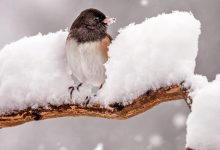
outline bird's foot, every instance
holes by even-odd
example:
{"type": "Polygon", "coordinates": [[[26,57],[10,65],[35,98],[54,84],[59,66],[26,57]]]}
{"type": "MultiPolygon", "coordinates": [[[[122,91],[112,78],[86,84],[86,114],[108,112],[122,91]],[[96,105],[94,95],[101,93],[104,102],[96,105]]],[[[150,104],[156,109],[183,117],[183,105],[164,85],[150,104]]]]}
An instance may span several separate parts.
{"type": "Polygon", "coordinates": [[[74,86],[70,86],[68,89],[70,93],[70,97],[72,100],[72,96],[74,89],[75,91],[75,87],[74,86]]]}
{"type": "Polygon", "coordinates": [[[75,88],[79,93],[79,89],[82,85],[82,83],[81,83],[75,87],[74,86],[70,86],[68,89],[70,93],[70,98],[72,99],[73,90],[74,92],[75,88]]]}
{"type": "Polygon", "coordinates": [[[80,83],[76,88],[78,92],[79,90],[79,89],[82,85],[82,83],[80,83]]]}
{"type": "Polygon", "coordinates": [[[93,99],[98,95],[96,94],[95,94],[91,96],[86,96],[86,97],[83,103],[84,104],[82,105],[87,107],[90,103],[92,98],[93,99]]]}
{"type": "Polygon", "coordinates": [[[87,107],[91,99],[91,97],[90,96],[86,96],[86,97],[83,103],[83,106],[87,107]]]}
{"type": "Polygon", "coordinates": [[[103,87],[103,83],[102,83],[99,88],[99,90],[103,87]]]}

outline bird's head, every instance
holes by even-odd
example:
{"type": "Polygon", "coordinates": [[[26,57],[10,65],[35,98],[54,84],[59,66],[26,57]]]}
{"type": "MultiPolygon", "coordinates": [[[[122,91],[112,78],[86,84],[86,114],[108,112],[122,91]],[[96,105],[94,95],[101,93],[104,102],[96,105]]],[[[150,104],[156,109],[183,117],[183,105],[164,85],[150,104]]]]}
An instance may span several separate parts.
{"type": "Polygon", "coordinates": [[[105,14],[98,10],[93,8],[89,8],[91,9],[87,9],[81,12],[80,14],[75,20],[72,25],[70,30],[73,32],[73,36],[78,39],[84,38],[89,40],[94,38],[95,39],[100,37],[106,34],[107,28],[110,24],[114,23],[116,20],[115,18],[111,18],[105,15],[105,14]]]}
{"type": "Polygon", "coordinates": [[[90,8],[91,9],[87,9],[81,12],[80,14],[74,22],[73,25],[75,25],[75,27],[79,27],[83,25],[84,25],[89,28],[92,29],[100,29],[100,27],[104,29],[107,29],[107,26],[115,22],[116,20],[115,18],[111,18],[107,16],[103,13],[100,11],[96,9],[90,8]]]}

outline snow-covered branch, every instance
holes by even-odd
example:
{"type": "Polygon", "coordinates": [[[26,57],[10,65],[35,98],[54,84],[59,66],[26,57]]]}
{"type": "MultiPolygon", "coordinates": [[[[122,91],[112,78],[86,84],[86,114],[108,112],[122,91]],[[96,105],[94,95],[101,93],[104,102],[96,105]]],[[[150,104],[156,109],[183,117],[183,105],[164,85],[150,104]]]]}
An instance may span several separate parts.
{"type": "MultiPolygon", "coordinates": [[[[0,52],[0,111],[1,119],[0,126],[6,126],[13,125],[29,121],[34,119],[36,120],[62,116],[75,115],[82,115],[121,119],[130,117],[138,114],[164,101],[180,99],[187,96],[179,86],[184,81],[188,82],[194,74],[195,62],[198,49],[198,40],[200,32],[200,22],[194,18],[192,14],[185,12],[174,12],[170,14],[163,14],[153,18],[147,19],[142,24],[131,24],[119,31],[119,34],[110,46],[108,54],[109,58],[105,65],[107,78],[101,90],[99,90],[96,97],[90,100],[88,107],[83,106],[85,98],[91,94],[91,88],[84,84],[79,91],[74,91],[71,98],[67,88],[78,83],[69,73],[66,61],[65,42],[68,32],[59,31],[55,33],[50,33],[46,35],[39,34],[35,36],[24,38],[11,44],[5,46],[0,52]]],[[[189,90],[191,86],[186,86],[189,90]]]]}
{"type": "Polygon", "coordinates": [[[187,94],[186,90],[181,88],[182,87],[176,85],[168,87],[159,89],[155,91],[149,91],[135,99],[133,101],[131,104],[124,106],[119,103],[110,104],[110,108],[102,108],[99,104],[87,107],[85,106],[74,104],[65,104],[58,106],[53,105],[49,105],[48,108],[39,107],[34,109],[33,108],[29,108],[22,110],[15,111],[6,115],[0,115],[0,128],[18,125],[27,122],[35,120],[39,120],[53,118],[69,116],[86,116],[99,117],[111,119],[126,119],[139,114],[146,111],[163,102],[174,100],[185,99],[187,98],[187,94]]]}

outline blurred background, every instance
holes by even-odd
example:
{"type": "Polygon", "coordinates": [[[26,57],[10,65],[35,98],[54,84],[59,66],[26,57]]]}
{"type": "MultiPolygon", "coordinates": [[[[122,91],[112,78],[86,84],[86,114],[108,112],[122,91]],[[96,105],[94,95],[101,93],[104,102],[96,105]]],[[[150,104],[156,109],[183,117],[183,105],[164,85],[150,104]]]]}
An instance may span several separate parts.
{"type": "MultiPolygon", "coordinates": [[[[133,22],[138,23],[142,22],[147,17],[151,17],[156,16],[161,13],[168,13],[174,10],[187,11],[191,11],[197,19],[199,19],[202,25],[202,33],[199,40],[199,53],[197,59],[196,73],[202,74],[207,76],[209,80],[213,80],[216,74],[220,72],[220,48],[220,21],[219,17],[220,11],[220,0],[186,0],[182,1],[172,0],[110,0],[106,1],[100,0],[0,0],[0,49],[5,45],[17,40],[25,36],[31,36],[40,32],[45,34],[49,32],[54,32],[61,29],[65,29],[71,25],[73,21],[82,10],[93,7],[99,9],[109,16],[117,17],[117,23],[110,27],[109,32],[113,37],[117,36],[117,30],[133,22]]],[[[184,101],[180,100],[162,104],[140,115],[124,121],[111,120],[86,117],[72,117],[53,119],[37,122],[32,122],[19,126],[0,130],[0,150],[95,150],[180,150],[184,149],[185,143],[186,128],[185,123],[189,111],[184,101]]]]}

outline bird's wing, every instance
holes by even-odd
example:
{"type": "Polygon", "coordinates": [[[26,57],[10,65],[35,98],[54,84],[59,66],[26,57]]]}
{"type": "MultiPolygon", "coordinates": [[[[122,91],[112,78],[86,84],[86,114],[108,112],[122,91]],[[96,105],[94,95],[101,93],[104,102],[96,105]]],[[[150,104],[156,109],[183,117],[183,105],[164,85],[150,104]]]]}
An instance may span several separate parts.
{"type": "Polygon", "coordinates": [[[107,62],[108,56],[108,47],[110,44],[112,40],[112,37],[111,36],[107,34],[107,36],[101,40],[101,41],[100,45],[101,49],[100,48],[101,52],[106,60],[107,62]]]}

